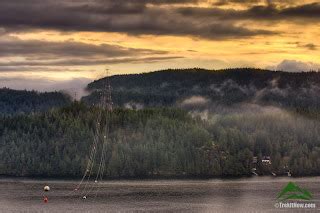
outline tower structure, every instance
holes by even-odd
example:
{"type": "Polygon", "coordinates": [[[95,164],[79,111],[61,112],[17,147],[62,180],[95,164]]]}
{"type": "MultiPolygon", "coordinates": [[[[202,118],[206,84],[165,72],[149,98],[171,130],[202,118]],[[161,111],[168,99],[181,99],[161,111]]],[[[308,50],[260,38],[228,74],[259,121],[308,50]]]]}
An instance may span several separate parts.
{"type": "Polygon", "coordinates": [[[107,110],[112,111],[113,109],[112,92],[112,88],[110,82],[109,69],[106,69],[105,86],[104,91],[104,95],[102,96],[105,96],[104,105],[104,106],[107,110]]]}

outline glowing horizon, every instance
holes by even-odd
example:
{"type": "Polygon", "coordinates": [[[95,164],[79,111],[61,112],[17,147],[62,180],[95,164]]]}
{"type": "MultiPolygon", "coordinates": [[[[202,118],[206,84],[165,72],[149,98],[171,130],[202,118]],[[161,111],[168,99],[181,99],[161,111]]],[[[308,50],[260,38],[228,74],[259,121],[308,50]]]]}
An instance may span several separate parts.
{"type": "MultiPolygon", "coordinates": [[[[76,79],[96,79],[105,68],[109,69],[111,74],[121,74],[140,73],[171,68],[186,68],[199,67],[209,69],[218,69],[240,67],[279,69],[287,71],[297,71],[320,70],[319,44],[318,38],[320,35],[320,3],[307,0],[302,1],[292,0],[281,1],[247,0],[145,0],[137,2],[126,0],[114,2],[110,0],[71,1],[33,0],[26,2],[18,0],[3,0],[0,4],[0,87],[7,86],[11,87],[24,81],[37,87],[37,83],[69,81],[76,79]]],[[[22,84],[15,87],[21,89],[22,84]]]]}

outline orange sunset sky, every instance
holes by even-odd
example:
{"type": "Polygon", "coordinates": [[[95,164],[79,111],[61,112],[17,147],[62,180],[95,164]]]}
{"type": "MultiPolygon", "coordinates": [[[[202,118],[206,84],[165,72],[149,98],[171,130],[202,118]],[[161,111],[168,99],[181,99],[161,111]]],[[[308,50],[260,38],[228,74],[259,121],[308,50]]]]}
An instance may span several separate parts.
{"type": "Polygon", "coordinates": [[[138,0],[134,1],[124,0],[1,0],[0,5],[0,87],[8,87],[18,89],[28,89],[51,90],[59,86],[67,87],[73,84],[85,84],[101,76],[101,71],[108,67],[111,74],[137,73],[169,68],[184,68],[197,67],[213,69],[236,67],[253,67],[293,71],[320,70],[320,3],[313,0],[161,0],[138,0]]]}

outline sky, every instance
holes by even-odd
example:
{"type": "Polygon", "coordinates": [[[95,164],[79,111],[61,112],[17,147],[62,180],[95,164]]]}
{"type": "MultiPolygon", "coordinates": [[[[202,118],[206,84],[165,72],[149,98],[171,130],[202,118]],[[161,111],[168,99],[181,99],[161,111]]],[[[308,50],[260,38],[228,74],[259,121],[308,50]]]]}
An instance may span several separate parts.
{"type": "Polygon", "coordinates": [[[187,68],[198,67],[212,69],[243,67],[263,68],[295,72],[300,71],[320,70],[320,3],[314,0],[0,0],[0,87],[7,87],[17,89],[35,89],[41,91],[81,88],[92,80],[102,77],[108,68],[110,75],[148,72],[169,68],[187,68]]]}

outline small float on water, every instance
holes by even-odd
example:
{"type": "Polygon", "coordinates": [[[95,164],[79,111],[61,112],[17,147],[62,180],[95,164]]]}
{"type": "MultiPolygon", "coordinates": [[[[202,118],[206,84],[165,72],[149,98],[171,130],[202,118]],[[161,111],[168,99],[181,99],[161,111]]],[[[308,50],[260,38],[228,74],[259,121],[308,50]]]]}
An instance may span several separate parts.
{"type": "Polygon", "coordinates": [[[46,185],[45,187],[44,185],[44,191],[46,192],[50,191],[50,187],[46,185]]]}
{"type": "MultiPolygon", "coordinates": [[[[50,187],[47,185],[45,186],[44,186],[43,190],[46,192],[50,191],[50,187]]],[[[48,203],[48,197],[45,195],[44,194],[43,201],[44,203],[48,203]]]]}

